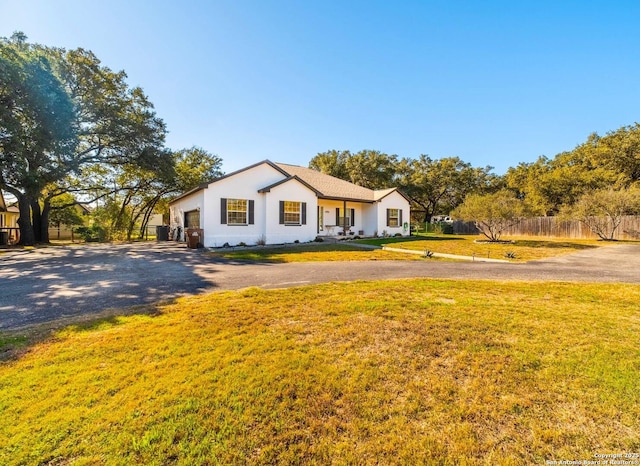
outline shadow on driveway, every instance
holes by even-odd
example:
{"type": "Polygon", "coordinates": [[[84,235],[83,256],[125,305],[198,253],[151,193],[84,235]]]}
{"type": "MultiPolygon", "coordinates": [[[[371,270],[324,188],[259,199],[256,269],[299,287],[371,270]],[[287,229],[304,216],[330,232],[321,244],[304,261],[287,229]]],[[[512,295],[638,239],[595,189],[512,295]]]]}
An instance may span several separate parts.
{"type": "Polygon", "coordinates": [[[179,243],[135,243],[118,245],[91,245],[45,248],[27,251],[17,251],[0,256],[0,330],[18,327],[86,314],[93,314],[109,308],[121,308],[171,299],[181,295],[198,293],[216,288],[215,278],[216,264],[197,250],[190,250],[179,243]]]}

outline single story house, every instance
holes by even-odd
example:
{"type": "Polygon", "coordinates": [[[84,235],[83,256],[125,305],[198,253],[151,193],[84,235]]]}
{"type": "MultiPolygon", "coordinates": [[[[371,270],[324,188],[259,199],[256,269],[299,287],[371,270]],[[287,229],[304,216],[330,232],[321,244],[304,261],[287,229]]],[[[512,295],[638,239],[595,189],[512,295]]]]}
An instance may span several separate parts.
{"type": "Polygon", "coordinates": [[[220,247],[226,244],[235,245],[275,244],[312,241],[318,236],[354,236],[409,235],[410,204],[408,198],[395,188],[371,190],[308,168],[265,160],[229,174],[182,194],[170,203],[170,226],[173,232],[179,231],[182,239],[187,228],[203,229],[203,243],[205,247],[220,247]]]}

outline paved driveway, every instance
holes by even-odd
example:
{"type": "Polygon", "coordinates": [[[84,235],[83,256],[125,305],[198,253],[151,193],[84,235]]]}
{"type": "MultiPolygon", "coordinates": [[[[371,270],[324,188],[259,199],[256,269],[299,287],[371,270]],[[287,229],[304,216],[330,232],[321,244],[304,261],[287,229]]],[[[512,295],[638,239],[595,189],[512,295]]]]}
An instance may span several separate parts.
{"type": "Polygon", "coordinates": [[[0,255],[0,330],[14,328],[123,307],[166,300],[182,295],[208,291],[238,289],[250,286],[277,288],[332,281],[367,280],[416,277],[515,280],[547,280],[601,282],[640,283],[640,246],[624,244],[584,251],[567,256],[524,264],[504,264],[425,261],[392,261],[260,264],[235,262],[212,258],[201,250],[189,250],[180,244],[166,242],[117,245],[94,245],[47,248],[28,251],[13,251],[0,255]]]}

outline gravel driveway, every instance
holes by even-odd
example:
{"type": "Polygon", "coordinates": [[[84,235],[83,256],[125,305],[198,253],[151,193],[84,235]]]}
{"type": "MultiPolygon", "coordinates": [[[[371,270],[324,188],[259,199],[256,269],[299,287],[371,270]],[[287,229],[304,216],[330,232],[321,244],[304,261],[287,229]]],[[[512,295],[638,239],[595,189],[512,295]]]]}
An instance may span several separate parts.
{"type": "Polygon", "coordinates": [[[0,331],[72,317],[95,313],[111,308],[119,308],[171,299],[181,295],[249,287],[280,288],[321,282],[420,277],[469,279],[528,280],[640,283],[640,245],[623,244],[584,251],[567,256],[522,264],[507,264],[424,261],[389,261],[257,264],[216,259],[200,250],[191,250],[180,244],[169,242],[111,245],[91,245],[45,248],[26,251],[11,251],[0,255],[0,331]]]}

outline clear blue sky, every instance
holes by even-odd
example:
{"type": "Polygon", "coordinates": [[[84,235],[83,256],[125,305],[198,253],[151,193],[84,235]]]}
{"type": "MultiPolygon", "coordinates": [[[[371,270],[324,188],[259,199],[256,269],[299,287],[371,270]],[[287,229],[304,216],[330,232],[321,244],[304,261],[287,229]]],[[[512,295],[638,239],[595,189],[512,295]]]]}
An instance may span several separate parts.
{"type": "Polygon", "coordinates": [[[8,36],[19,29],[32,41],[52,46],[91,49],[110,69],[127,71],[130,84],[142,86],[169,128],[168,146],[175,149],[197,145],[223,158],[227,173],[265,158],[305,166],[317,153],[332,149],[357,151],[366,148],[413,158],[425,153],[435,158],[457,156],[476,166],[492,165],[500,175],[509,167],[574,148],[592,132],[604,133],[640,120],[640,1],[544,1],[475,1],[453,0],[434,1],[270,0],[180,1],[0,0],[0,36],[8,36]]]}

